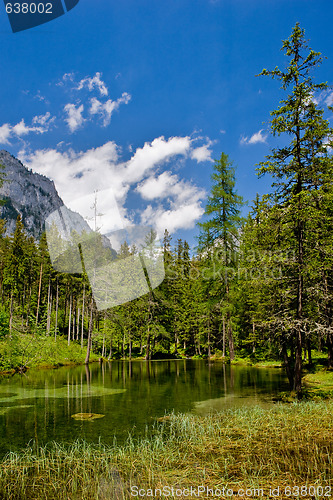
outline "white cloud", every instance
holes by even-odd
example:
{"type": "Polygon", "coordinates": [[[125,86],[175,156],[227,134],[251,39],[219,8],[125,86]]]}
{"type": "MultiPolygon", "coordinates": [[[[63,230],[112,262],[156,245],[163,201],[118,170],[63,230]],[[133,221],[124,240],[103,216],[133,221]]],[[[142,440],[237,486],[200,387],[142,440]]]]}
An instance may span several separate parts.
{"type": "Polygon", "coordinates": [[[47,112],[46,114],[42,115],[35,116],[32,120],[32,124],[40,125],[39,129],[43,128],[43,132],[47,132],[49,129],[51,125],[55,121],[56,117],[51,117],[51,113],[47,112]]]}
{"type": "Polygon", "coordinates": [[[137,186],[136,191],[146,200],[152,200],[158,198],[163,198],[171,194],[173,189],[178,181],[178,176],[174,175],[167,171],[161,174],[157,177],[152,176],[142,182],[137,186]]]}
{"type": "Polygon", "coordinates": [[[32,121],[33,126],[26,125],[24,118],[18,123],[14,126],[9,124],[5,124],[0,127],[0,143],[7,144],[9,143],[9,138],[15,136],[19,138],[33,132],[39,134],[47,132],[51,123],[52,123],[54,119],[50,119],[50,112],[45,115],[38,116],[34,117],[32,121]]]}
{"type": "Polygon", "coordinates": [[[173,156],[181,155],[186,156],[190,152],[191,146],[191,139],[188,137],[172,137],[167,140],[162,136],[155,139],[150,143],[145,143],[144,147],[137,149],[127,165],[126,174],[127,178],[133,182],[139,181],[154,167],[158,166],[160,163],[165,162],[173,156]]]}
{"type": "Polygon", "coordinates": [[[44,116],[46,115],[42,115],[38,117],[34,117],[32,121],[33,124],[39,124],[42,126],[30,126],[25,124],[25,120],[23,119],[11,129],[12,133],[19,137],[24,136],[32,132],[40,134],[47,132],[50,124],[53,120],[48,122],[49,118],[44,116]]]}
{"type": "MultiPolygon", "coordinates": [[[[4,144],[8,143],[10,137],[22,137],[32,132],[41,134],[49,131],[53,123],[57,121],[63,124],[63,120],[68,126],[71,133],[75,132],[85,124],[96,120],[96,118],[101,120],[101,125],[105,127],[110,123],[112,115],[123,104],[128,104],[131,99],[131,95],[125,92],[116,100],[108,99],[104,99],[108,94],[108,90],[105,84],[101,78],[101,73],[97,72],[93,77],[89,77],[84,78],[78,83],[75,79],[74,73],[65,73],[60,81],[56,85],[62,87],[69,82],[70,91],[86,88],[94,95],[82,96],[86,99],[78,99],[75,103],[66,101],[59,107],[65,112],[60,111],[55,116],[51,116],[50,112],[33,117],[30,126],[23,117],[20,122],[15,125],[9,124],[3,124],[0,128],[0,141],[4,144]],[[98,91],[98,98],[95,96],[98,91]]],[[[32,98],[47,102],[46,99],[38,90],[36,95],[32,98]]],[[[30,95],[30,90],[23,91],[26,95],[30,95]]]]}
{"type": "Polygon", "coordinates": [[[333,91],[329,92],[325,100],[325,104],[328,106],[332,106],[333,104],[333,91]]]}
{"type": "Polygon", "coordinates": [[[41,94],[40,90],[38,90],[36,96],[35,94],[34,99],[36,99],[42,102],[43,101],[47,102],[46,101],[46,98],[42,95],[41,94]]]}
{"type": "Polygon", "coordinates": [[[193,227],[198,219],[203,215],[204,211],[201,204],[206,194],[204,190],[194,185],[188,181],[180,180],[177,175],[173,175],[169,172],[165,172],[156,178],[152,177],[139,184],[136,190],[145,199],[149,200],[158,199],[159,203],[156,208],[149,204],[141,215],[141,223],[153,226],[157,231],[159,237],[161,237],[165,229],[171,232],[181,229],[188,229],[193,227]]]}
{"type": "Polygon", "coordinates": [[[195,202],[194,203],[184,204],[180,206],[165,210],[161,205],[158,209],[156,209],[149,205],[142,214],[141,223],[145,225],[152,225],[156,230],[160,238],[163,234],[166,228],[169,232],[173,232],[179,229],[189,229],[194,227],[197,220],[203,215],[204,210],[199,203],[195,202]]]}
{"type": "Polygon", "coordinates": [[[20,159],[30,168],[54,180],[57,190],[66,205],[86,215],[87,199],[96,191],[101,192],[98,210],[105,214],[98,223],[104,233],[119,227],[120,219],[125,227],[135,217],[141,219],[141,223],[154,225],[160,236],[167,227],[171,232],[181,228],[191,228],[204,212],[201,203],[205,195],[204,190],[188,181],[182,179],[168,170],[157,175],[157,170],[178,156],[190,157],[192,145],[190,137],[174,137],[167,139],[159,137],[135,151],[129,161],[122,162],[119,157],[120,148],[113,142],[108,142],[102,146],[85,151],[75,152],[71,150],[64,152],[54,149],[39,150],[30,154],[20,153],[20,159]],[[125,205],[129,191],[136,191],[144,199],[152,202],[155,207],[148,206],[140,213],[132,210],[130,216],[125,205]],[[106,189],[111,189],[118,206],[117,214],[111,202],[107,202],[108,196],[101,194],[106,189]]]}
{"type": "Polygon", "coordinates": [[[71,73],[65,73],[62,78],[61,80],[56,83],[56,86],[60,86],[60,87],[64,86],[64,83],[68,81],[73,82],[74,82],[74,74],[73,72],[71,73]]]}
{"type": "Polygon", "coordinates": [[[108,94],[108,90],[104,82],[101,78],[101,74],[100,72],[96,72],[95,76],[91,78],[92,77],[87,77],[81,80],[78,85],[77,89],[80,90],[84,88],[85,87],[89,89],[89,91],[93,91],[96,87],[97,88],[102,96],[107,96],[108,94]]]}
{"type": "Polygon", "coordinates": [[[110,141],[106,143],[102,146],[85,151],[75,152],[71,150],[64,152],[54,149],[38,150],[31,154],[20,153],[22,160],[31,168],[35,171],[44,175],[54,180],[60,195],[66,204],[70,203],[72,199],[81,197],[98,190],[102,190],[113,186],[119,197],[124,194],[121,168],[118,173],[116,167],[118,160],[118,148],[115,143],[110,141]]]}
{"type": "Polygon", "coordinates": [[[11,126],[7,123],[5,124],[3,124],[0,128],[0,143],[3,144],[9,144],[9,139],[11,135],[11,126]]]}
{"type": "Polygon", "coordinates": [[[267,135],[263,134],[263,129],[262,129],[257,132],[258,133],[253,134],[250,138],[242,136],[240,140],[240,143],[244,145],[251,145],[259,143],[266,143],[267,135]]]}
{"type": "Polygon", "coordinates": [[[324,103],[328,106],[332,106],[333,104],[333,90],[323,90],[323,91],[316,95],[317,96],[312,96],[312,100],[314,104],[319,105],[323,103],[324,103]]]}
{"type": "Polygon", "coordinates": [[[26,135],[33,129],[28,126],[25,123],[24,119],[23,118],[20,122],[13,127],[12,128],[12,132],[16,135],[20,137],[26,135]]]}
{"type": "Polygon", "coordinates": [[[64,108],[68,116],[65,120],[67,123],[71,132],[73,132],[77,130],[77,129],[81,127],[84,121],[82,114],[84,110],[84,105],[80,105],[79,107],[76,107],[75,104],[67,103],[64,108]]]}
{"type": "Polygon", "coordinates": [[[103,119],[103,125],[106,126],[110,124],[111,118],[112,113],[119,108],[120,104],[126,104],[130,101],[131,97],[128,93],[123,93],[121,97],[115,101],[113,101],[110,99],[104,103],[103,103],[96,98],[95,97],[91,99],[91,106],[89,111],[91,115],[99,114],[103,119]]]}
{"type": "Polygon", "coordinates": [[[212,143],[208,143],[208,144],[202,146],[195,149],[191,152],[191,158],[196,160],[198,163],[206,161],[213,161],[212,157],[211,156],[212,152],[209,148],[211,144],[212,143]]]}
{"type": "Polygon", "coordinates": [[[144,199],[148,200],[168,198],[176,199],[178,203],[187,203],[190,201],[197,201],[205,195],[205,191],[187,181],[180,180],[178,176],[168,171],[165,171],[157,177],[153,176],[146,179],[137,186],[136,190],[144,199]]]}

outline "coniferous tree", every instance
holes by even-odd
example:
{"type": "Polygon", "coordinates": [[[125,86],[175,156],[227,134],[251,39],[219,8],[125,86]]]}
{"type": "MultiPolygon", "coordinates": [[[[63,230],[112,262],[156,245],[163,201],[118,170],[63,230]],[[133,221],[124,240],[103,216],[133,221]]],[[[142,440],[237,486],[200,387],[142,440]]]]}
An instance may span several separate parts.
{"type": "Polygon", "coordinates": [[[289,59],[289,64],[283,72],[277,67],[271,71],[264,69],[260,74],[280,80],[283,91],[289,92],[281,102],[279,108],[272,112],[271,130],[274,135],[285,134],[292,139],[286,146],[274,149],[259,166],[258,172],[260,176],[267,173],[271,174],[275,180],[273,196],[279,205],[273,207],[274,216],[280,218],[282,224],[289,229],[288,234],[290,249],[295,252],[296,260],[295,266],[290,269],[285,281],[286,290],[291,298],[289,305],[291,311],[289,333],[292,343],[291,351],[295,350],[290,363],[289,370],[292,374],[294,390],[301,396],[302,358],[302,350],[308,329],[307,325],[311,308],[311,298],[307,292],[310,274],[311,253],[309,247],[310,235],[317,230],[312,216],[314,206],[313,191],[325,190],[332,168],[332,161],[330,157],[329,146],[332,134],[328,121],[323,118],[324,110],[319,108],[314,98],[315,93],[326,89],[327,85],[323,83],[315,83],[310,72],[323,61],[321,54],[308,48],[303,31],[297,22],[288,39],[283,41],[282,48],[289,59]]]}
{"type": "Polygon", "coordinates": [[[222,152],[220,160],[215,163],[214,172],[211,177],[213,183],[205,212],[208,220],[199,224],[201,231],[199,239],[199,250],[207,260],[207,265],[212,258],[214,269],[210,277],[215,283],[215,295],[220,307],[223,332],[227,332],[230,359],[234,359],[235,353],[235,347],[231,316],[232,310],[230,299],[230,287],[234,276],[235,262],[235,256],[239,239],[239,230],[241,222],[240,209],[243,203],[242,197],[238,195],[235,189],[235,171],[226,154],[222,152]]]}

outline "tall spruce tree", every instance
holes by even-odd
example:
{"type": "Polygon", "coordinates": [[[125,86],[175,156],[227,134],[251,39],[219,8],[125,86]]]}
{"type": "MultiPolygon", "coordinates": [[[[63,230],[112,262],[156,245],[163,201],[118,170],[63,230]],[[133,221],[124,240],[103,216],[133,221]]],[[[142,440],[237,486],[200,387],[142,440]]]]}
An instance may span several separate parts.
{"type": "MultiPolygon", "coordinates": [[[[280,81],[282,90],[287,93],[277,110],[272,111],[271,130],[274,136],[284,134],[292,139],[285,146],[274,149],[259,166],[258,172],[259,176],[268,173],[274,178],[272,198],[274,216],[279,217],[282,225],[287,229],[290,249],[295,252],[295,264],[284,277],[286,292],[290,298],[288,306],[291,311],[287,335],[291,341],[291,357],[288,361],[292,387],[301,397],[302,352],[309,325],[311,306],[311,298],[308,292],[311,258],[313,254],[310,248],[311,235],[319,230],[313,215],[318,192],[331,189],[328,184],[332,167],[332,161],[329,148],[332,131],[329,127],[329,123],[324,117],[324,110],[320,109],[314,96],[319,91],[324,91],[328,86],[324,83],[315,83],[311,74],[313,69],[321,64],[323,58],[320,53],[310,49],[304,36],[304,31],[297,22],[288,39],[283,41],[282,49],[289,60],[288,66],[282,71],[277,67],[271,71],[264,69],[259,75],[269,76],[280,81]]],[[[279,243],[276,238],[271,246],[275,246],[279,243]]]]}

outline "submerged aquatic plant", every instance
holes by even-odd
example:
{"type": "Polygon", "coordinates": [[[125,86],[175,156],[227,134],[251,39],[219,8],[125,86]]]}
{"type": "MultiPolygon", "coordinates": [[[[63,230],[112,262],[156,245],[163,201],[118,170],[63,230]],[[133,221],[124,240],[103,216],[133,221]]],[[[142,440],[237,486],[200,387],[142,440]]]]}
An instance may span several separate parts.
{"type": "Polygon", "coordinates": [[[71,415],[71,416],[73,419],[83,421],[91,421],[97,419],[102,418],[106,415],[101,414],[91,413],[78,413],[76,414],[71,415]]]}
{"type": "MultiPolygon", "coordinates": [[[[69,498],[87,500],[127,500],[131,498],[131,489],[135,486],[143,489],[160,488],[166,485],[182,488],[203,486],[211,488],[224,486],[236,491],[240,488],[262,488],[267,499],[270,488],[284,488],[291,485],[333,487],[332,461],[333,449],[333,401],[296,403],[287,405],[279,404],[268,410],[259,407],[226,411],[205,416],[172,414],[153,425],[144,438],[136,439],[130,437],[124,446],[88,443],[84,441],[76,441],[70,445],[53,443],[41,448],[31,446],[19,453],[10,453],[2,461],[0,469],[0,498],[13,499],[64,500],[69,498]]],[[[300,498],[311,498],[308,494],[300,498]]],[[[161,499],[170,497],[161,495],[161,499]]]]}

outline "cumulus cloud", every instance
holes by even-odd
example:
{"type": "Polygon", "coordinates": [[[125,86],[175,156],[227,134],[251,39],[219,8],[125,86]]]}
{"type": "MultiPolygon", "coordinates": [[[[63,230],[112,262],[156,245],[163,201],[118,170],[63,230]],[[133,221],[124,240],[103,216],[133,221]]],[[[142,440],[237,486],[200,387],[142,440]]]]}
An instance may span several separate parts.
{"type": "Polygon", "coordinates": [[[23,136],[27,134],[31,131],[36,131],[36,127],[30,127],[26,125],[24,120],[23,118],[20,122],[13,127],[12,128],[12,132],[18,136],[23,136]]]}
{"type": "Polygon", "coordinates": [[[194,149],[191,153],[191,158],[196,160],[198,163],[206,161],[213,161],[213,160],[211,156],[212,152],[210,148],[211,142],[207,144],[202,146],[194,149]]]}
{"type": "Polygon", "coordinates": [[[141,214],[141,223],[154,226],[159,236],[161,236],[166,228],[171,232],[181,229],[188,229],[194,227],[195,223],[204,213],[202,202],[206,194],[204,190],[188,181],[181,179],[176,175],[166,171],[156,177],[152,176],[142,182],[137,186],[136,191],[145,199],[150,201],[157,200],[158,204],[154,207],[150,203],[141,214]]]}
{"type": "Polygon", "coordinates": [[[202,190],[193,185],[189,181],[180,180],[178,176],[168,171],[166,171],[158,176],[151,176],[146,179],[137,186],[136,191],[146,200],[160,199],[172,197],[182,203],[187,201],[200,199],[206,193],[202,190]]]}
{"type": "Polygon", "coordinates": [[[174,175],[167,171],[161,174],[157,177],[153,176],[140,183],[135,190],[146,200],[152,200],[158,198],[162,198],[168,196],[176,186],[178,181],[178,176],[174,175]]]}
{"type": "Polygon", "coordinates": [[[11,126],[7,123],[5,124],[3,124],[0,128],[0,143],[3,144],[9,144],[9,139],[11,135],[11,126]]]}
{"type": "Polygon", "coordinates": [[[140,181],[152,168],[157,166],[163,162],[167,161],[173,156],[181,155],[186,157],[191,148],[191,139],[188,137],[172,137],[167,140],[162,136],[155,139],[150,143],[147,142],[143,147],[137,149],[127,165],[126,174],[127,178],[132,180],[134,183],[140,181]]]}
{"type": "Polygon", "coordinates": [[[99,219],[104,233],[120,227],[120,223],[125,226],[132,222],[154,225],[161,236],[166,227],[171,231],[193,226],[203,212],[201,203],[205,195],[204,190],[188,181],[181,179],[169,170],[159,173],[158,170],[180,155],[184,157],[190,157],[192,146],[190,137],[174,137],[167,139],[159,137],[135,151],[130,159],[124,162],[120,158],[120,148],[113,142],[108,142],[102,146],[85,151],[76,152],[72,150],[64,152],[54,149],[39,150],[29,154],[20,152],[20,159],[35,171],[47,176],[53,180],[61,197],[67,205],[74,210],[79,210],[83,216],[87,216],[92,194],[97,191],[99,209],[104,215],[99,219]],[[141,212],[133,210],[129,213],[125,205],[130,191],[135,192],[151,203],[141,212]],[[108,188],[113,195],[103,195],[108,188]],[[117,211],[112,200],[114,195],[117,205],[117,211]]]}
{"type": "Polygon", "coordinates": [[[108,94],[108,90],[105,83],[104,82],[101,78],[101,75],[102,76],[100,72],[96,72],[95,76],[93,77],[87,77],[81,80],[78,85],[77,89],[80,90],[84,88],[88,88],[90,92],[91,91],[93,91],[96,87],[102,97],[103,96],[107,96],[108,94]]]}
{"type": "Polygon", "coordinates": [[[195,202],[187,204],[183,204],[170,209],[165,209],[160,205],[157,210],[150,205],[143,211],[141,218],[141,223],[145,225],[153,225],[156,230],[159,237],[163,235],[164,230],[167,228],[169,232],[174,232],[180,229],[190,229],[194,227],[197,220],[203,215],[204,211],[200,203],[195,202]]]}
{"type": "Polygon", "coordinates": [[[82,115],[82,114],[84,110],[84,105],[81,105],[77,107],[74,104],[69,103],[65,105],[64,109],[67,114],[67,118],[65,118],[65,122],[66,121],[71,132],[75,132],[77,129],[81,127],[85,120],[84,119],[82,115]]]}
{"type": "MultiPolygon", "coordinates": [[[[125,209],[123,207],[129,186],[123,179],[123,167],[118,164],[118,147],[111,141],[99,147],[77,152],[71,150],[64,152],[54,149],[39,150],[29,154],[22,152],[18,156],[29,168],[52,179],[60,196],[68,207],[80,213],[84,217],[93,217],[91,208],[95,192],[102,192],[109,188],[110,192],[107,197],[98,194],[98,212],[106,215],[99,217],[98,225],[102,227],[102,233],[122,227],[128,223],[125,209]],[[113,192],[119,208],[115,213],[112,194],[113,192]],[[122,223],[119,222],[119,212],[122,216],[122,223]]],[[[94,221],[88,220],[87,221],[94,229],[94,221]]]]}
{"type": "Polygon", "coordinates": [[[251,145],[259,143],[266,143],[267,138],[267,134],[263,134],[263,129],[260,130],[254,134],[249,138],[246,136],[242,136],[240,140],[240,143],[243,145],[251,145]]]}
{"type": "Polygon", "coordinates": [[[89,111],[91,115],[100,115],[103,120],[103,125],[106,126],[110,124],[111,118],[112,113],[118,109],[121,104],[128,104],[131,98],[129,94],[125,92],[120,98],[115,101],[113,101],[110,99],[104,103],[96,98],[92,98],[90,102],[91,102],[91,106],[89,111]]]}
{"type": "Polygon", "coordinates": [[[54,120],[48,112],[46,115],[37,116],[33,118],[32,122],[32,126],[26,125],[24,118],[20,122],[13,126],[7,123],[2,125],[0,128],[0,143],[5,144],[10,144],[9,139],[16,136],[18,138],[25,136],[30,133],[34,133],[41,134],[47,132],[51,124],[54,120]]]}

